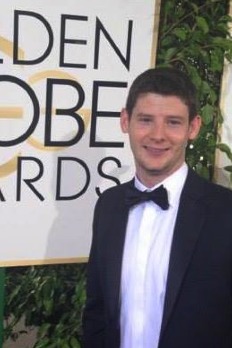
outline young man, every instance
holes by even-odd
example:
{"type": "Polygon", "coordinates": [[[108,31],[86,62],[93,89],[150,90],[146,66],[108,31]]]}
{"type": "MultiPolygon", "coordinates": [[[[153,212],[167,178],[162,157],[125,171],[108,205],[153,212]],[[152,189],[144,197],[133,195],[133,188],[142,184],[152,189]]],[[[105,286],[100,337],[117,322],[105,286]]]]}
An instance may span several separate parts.
{"type": "Polygon", "coordinates": [[[83,319],[84,327],[84,348],[232,348],[232,191],[208,182],[201,178],[185,164],[185,151],[188,141],[195,139],[199,132],[201,124],[201,119],[197,112],[195,87],[185,74],[172,68],[157,68],[146,71],[136,78],[130,89],[126,105],[121,114],[121,123],[122,131],[128,133],[136,167],[135,177],[131,182],[123,184],[105,191],[97,202],[93,225],[93,239],[88,269],[87,290],[87,301],[83,319]]]}

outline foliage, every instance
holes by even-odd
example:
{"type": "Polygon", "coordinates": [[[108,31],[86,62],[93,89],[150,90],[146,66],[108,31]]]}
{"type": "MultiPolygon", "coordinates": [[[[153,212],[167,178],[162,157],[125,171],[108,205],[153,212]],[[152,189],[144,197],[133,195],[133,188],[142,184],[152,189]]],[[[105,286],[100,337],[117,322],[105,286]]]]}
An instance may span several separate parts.
{"type": "Polygon", "coordinates": [[[33,348],[79,348],[81,341],[81,317],[83,308],[85,301],[85,265],[76,264],[74,265],[42,266],[18,268],[10,268],[7,270],[6,289],[6,301],[5,315],[6,321],[5,338],[11,337],[15,339],[24,332],[15,332],[15,325],[23,316],[25,319],[25,327],[33,326],[38,327],[38,339],[33,348]]]}
{"type": "MultiPolygon", "coordinates": [[[[187,150],[188,163],[202,175],[211,179],[213,178],[214,157],[216,148],[226,153],[232,161],[232,154],[230,148],[225,144],[221,144],[218,135],[218,127],[223,121],[219,106],[220,85],[225,57],[232,62],[232,42],[228,32],[228,24],[232,19],[227,15],[228,9],[228,0],[162,0],[159,36],[158,42],[157,65],[172,65],[187,72],[191,77],[199,90],[200,106],[200,112],[203,118],[204,126],[197,141],[189,146],[187,150]]],[[[61,265],[57,266],[42,266],[19,268],[7,268],[5,316],[6,320],[5,331],[5,340],[9,337],[17,338],[21,333],[15,331],[15,325],[23,315],[26,327],[35,326],[39,328],[37,341],[33,348],[79,348],[81,343],[81,317],[85,296],[85,278],[86,270],[85,265],[61,265]]],[[[228,170],[232,172],[232,166],[228,166],[228,170]]]]}
{"type": "MultiPolygon", "coordinates": [[[[219,105],[221,79],[224,63],[224,57],[230,62],[232,62],[232,42],[227,25],[232,21],[231,17],[227,15],[229,2],[226,0],[197,0],[193,1],[183,0],[162,1],[158,46],[157,65],[171,65],[188,73],[198,89],[200,102],[199,111],[203,120],[203,126],[200,135],[195,143],[190,145],[187,149],[187,160],[191,167],[195,168],[198,173],[211,180],[213,179],[213,173],[215,153],[216,147],[226,153],[231,160],[232,154],[228,146],[224,144],[220,144],[220,138],[218,134],[218,129],[223,121],[219,105]]],[[[231,170],[228,166],[227,170],[231,170]]]]}

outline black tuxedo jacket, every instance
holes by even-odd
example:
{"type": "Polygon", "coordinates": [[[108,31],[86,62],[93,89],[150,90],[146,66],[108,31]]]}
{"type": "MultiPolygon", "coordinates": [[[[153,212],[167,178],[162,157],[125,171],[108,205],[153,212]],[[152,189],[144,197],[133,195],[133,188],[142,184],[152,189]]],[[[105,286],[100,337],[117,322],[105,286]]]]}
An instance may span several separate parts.
{"type": "MultiPolygon", "coordinates": [[[[176,222],[171,250],[165,301],[159,348],[232,348],[232,191],[206,181],[189,169],[188,175],[182,193],[176,222]]],[[[104,192],[97,202],[93,225],[93,238],[88,268],[87,293],[87,301],[83,317],[84,337],[84,348],[120,348],[120,285],[122,258],[126,227],[128,216],[128,209],[125,203],[125,191],[130,182],[110,189],[104,192]]]]}

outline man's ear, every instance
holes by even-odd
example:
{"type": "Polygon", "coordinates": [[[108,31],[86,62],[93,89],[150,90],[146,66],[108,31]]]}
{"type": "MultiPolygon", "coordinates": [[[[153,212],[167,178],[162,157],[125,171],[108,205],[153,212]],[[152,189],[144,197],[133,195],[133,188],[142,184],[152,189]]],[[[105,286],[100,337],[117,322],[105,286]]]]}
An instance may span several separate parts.
{"type": "Polygon", "coordinates": [[[121,128],[123,133],[127,133],[128,132],[129,122],[129,116],[127,110],[124,108],[123,108],[120,115],[120,122],[121,128]]]}
{"type": "Polygon", "coordinates": [[[202,121],[201,117],[198,115],[197,115],[192,119],[194,120],[191,120],[189,127],[189,140],[194,140],[198,135],[201,127],[202,121]]]}

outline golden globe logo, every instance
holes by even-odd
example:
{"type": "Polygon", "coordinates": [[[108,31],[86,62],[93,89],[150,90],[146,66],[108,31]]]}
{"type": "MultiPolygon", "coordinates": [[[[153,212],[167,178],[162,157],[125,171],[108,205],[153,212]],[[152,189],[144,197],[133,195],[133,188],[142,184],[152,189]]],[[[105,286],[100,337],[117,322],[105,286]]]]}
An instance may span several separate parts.
{"type": "MultiPolygon", "coordinates": [[[[22,182],[24,182],[37,198],[42,201],[46,198],[34,185],[44,176],[44,169],[43,156],[38,156],[42,152],[58,152],[63,149],[78,144],[83,137],[88,125],[89,131],[89,148],[122,148],[124,143],[116,140],[112,134],[112,139],[98,140],[98,120],[119,117],[119,110],[108,111],[99,107],[98,99],[101,91],[106,90],[118,91],[127,88],[127,82],[102,80],[92,80],[91,90],[85,90],[84,83],[79,81],[74,74],[67,73],[64,68],[87,69],[87,64],[66,60],[69,45],[83,46],[89,44],[85,40],[69,38],[67,28],[70,22],[88,23],[88,16],[62,14],[60,24],[61,28],[59,58],[59,69],[53,70],[40,70],[25,77],[25,68],[37,67],[50,57],[54,44],[54,31],[47,19],[39,13],[14,10],[14,33],[13,42],[0,36],[0,50],[12,59],[13,66],[21,70],[22,74],[0,75],[0,90],[6,90],[13,101],[10,105],[3,98],[0,103],[0,121],[2,125],[0,133],[0,147],[8,149],[16,149],[14,153],[0,164],[0,177],[6,177],[16,172],[16,201],[20,201],[22,182]],[[44,28],[43,31],[47,37],[47,46],[41,51],[39,56],[28,59],[28,47],[24,47],[22,38],[26,33],[22,23],[27,21],[44,28]],[[68,132],[68,136],[58,135],[53,131],[61,118],[68,120],[72,123],[72,131],[68,132]],[[31,178],[23,178],[23,168],[29,162],[37,167],[37,173],[31,178]],[[57,89],[64,98],[73,93],[74,97],[70,104],[65,106],[56,105],[59,101],[57,89]],[[24,143],[35,149],[34,154],[29,156],[19,148],[24,143]],[[84,105],[86,94],[91,97],[91,105],[87,109],[84,105]],[[42,91],[37,92],[37,84],[43,84],[42,91]],[[17,99],[17,95],[21,96],[22,104],[17,99]],[[11,126],[11,132],[5,132],[11,126]]],[[[87,189],[90,182],[90,171],[85,159],[75,157],[57,156],[56,200],[69,200],[79,198],[87,189]],[[62,169],[68,161],[74,162],[84,171],[86,179],[82,189],[72,195],[61,194],[62,174],[62,169]]],[[[131,20],[128,21],[127,34],[121,39],[126,41],[126,54],[122,53],[99,18],[96,17],[94,38],[93,69],[98,70],[101,51],[101,38],[104,38],[122,66],[129,71],[131,50],[132,32],[133,25],[131,20]]],[[[121,163],[119,159],[113,156],[107,156],[100,159],[96,170],[101,177],[119,183],[118,179],[105,171],[104,166],[106,162],[114,163],[116,167],[120,167],[121,163]]],[[[6,201],[4,190],[0,188],[0,200],[6,201]]],[[[0,64],[4,64],[5,60],[0,57],[0,64]]],[[[96,187],[96,192],[100,195],[100,190],[96,187]]]]}

